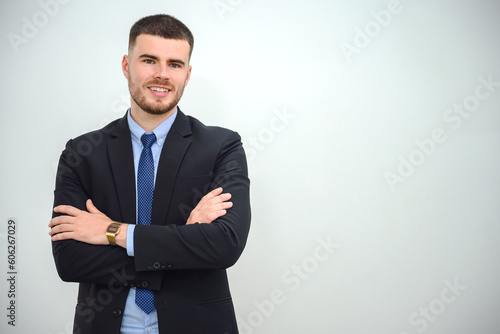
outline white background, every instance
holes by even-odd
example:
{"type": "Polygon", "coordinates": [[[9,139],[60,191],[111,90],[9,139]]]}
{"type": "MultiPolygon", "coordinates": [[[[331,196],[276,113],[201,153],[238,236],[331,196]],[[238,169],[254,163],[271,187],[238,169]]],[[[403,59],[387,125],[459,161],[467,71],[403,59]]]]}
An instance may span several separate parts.
{"type": "Polygon", "coordinates": [[[195,35],[192,77],[179,106],[208,125],[220,125],[240,132],[249,158],[253,219],[247,247],[238,263],[228,271],[241,333],[388,334],[440,333],[498,333],[500,300],[500,204],[500,66],[500,2],[483,0],[271,1],[258,0],[154,1],[8,0],[0,3],[0,73],[1,77],[0,124],[1,145],[0,240],[0,302],[0,333],[70,333],[78,285],[62,282],[55,271],[48,234],[57,161],[67,140],[122,116],[129,105],[127,85],[119,66],[126,51],[130,26],[142,16],[165,12],[180,18],[195,35]],[[17,246],[16,327],[8,326],[7,225],[9,217],[17,222],[17,246]],[[458,114],[452,108],[465,103],[471,111],[458,114]],[[329,251],[320,245],[329,243],[338,245],[329,251]],[[494,82],[487,87],[480,80],[494,82]]]}

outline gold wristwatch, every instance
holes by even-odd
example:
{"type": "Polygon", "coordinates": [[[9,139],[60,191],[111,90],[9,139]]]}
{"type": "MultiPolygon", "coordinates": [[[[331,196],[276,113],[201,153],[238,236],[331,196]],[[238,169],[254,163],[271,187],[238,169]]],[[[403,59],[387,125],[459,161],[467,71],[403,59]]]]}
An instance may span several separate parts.
{"type": "Polygon", "coordinates": [[[110,245],[116,246],[115,238],[118,234],[120,230],[122,223],[116,222],[112,222],[108,227],[106,231],[106,236],[110,245]]]}

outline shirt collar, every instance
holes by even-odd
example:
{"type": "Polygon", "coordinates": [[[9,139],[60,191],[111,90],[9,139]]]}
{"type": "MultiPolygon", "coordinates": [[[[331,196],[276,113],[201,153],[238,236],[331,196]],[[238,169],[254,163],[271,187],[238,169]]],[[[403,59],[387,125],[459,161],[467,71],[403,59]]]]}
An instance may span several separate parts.
{"type": "MultiPolygon", "coordinates": [[[[157,139],[154,145],[156,144],[161,147],[162,146],[169,131],[177,115],[178,108],[177,107],[173,114],[160,124],[151,132],[155,134],[157,139]]],[[[146,131],[135,122],[131,116],[130,107],[127,112],[127,119],[132,138],[133,141],[136,141],[142,145],[141,138],[146,131]]]]}

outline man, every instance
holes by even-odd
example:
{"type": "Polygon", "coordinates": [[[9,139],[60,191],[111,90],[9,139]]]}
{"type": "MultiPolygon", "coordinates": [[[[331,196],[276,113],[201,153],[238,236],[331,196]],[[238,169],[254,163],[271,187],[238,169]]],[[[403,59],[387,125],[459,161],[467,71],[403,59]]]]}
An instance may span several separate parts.
{"type": "Polygon", "coordinates": [[[245,156],[239,135],[227,129],[206,126],[194,118],[184,115],[177,106],[191,73],[189,62],[193,46],[193,36],[184,24],[169,15],[155,15],[142,18],[131,27],[128,54],[123,57],[122,70],[127,79],[131,96],[131,107],[123,118],[115,121],[103,128],[69,141],[60,158],[55,189],[54,216],[49,224],[55,262],[60,277],[65,281],[80,282],[73,333],[126,333],[229,334],[238,332],[225,269],[236,262],[245,246],[250,224],[249,183],[245,156]]]}

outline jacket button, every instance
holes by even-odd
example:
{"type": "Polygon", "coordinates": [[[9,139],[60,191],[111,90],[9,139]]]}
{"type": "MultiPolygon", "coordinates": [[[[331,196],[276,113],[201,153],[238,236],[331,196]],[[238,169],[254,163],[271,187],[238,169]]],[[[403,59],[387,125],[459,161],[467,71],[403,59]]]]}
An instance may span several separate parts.
{"type": "Polygon", "coordinates": [[[115,309],[113,312],[113,316],[116,318],[120,317],[122,314],[122,310],[120,309],[115,309]]]}
{"type": "Polygon", "coordinates": [[[155,270],[156,269],[159,269],[160,267],[160,263],[156,262],[155,262],[153,266],[155,270]]]}
{"type": "Polygon", "coordinates": [[[148,282],[144,281],[141,283],[141,285],[143,288],[147,288],[148,286],[148,282]]]}

